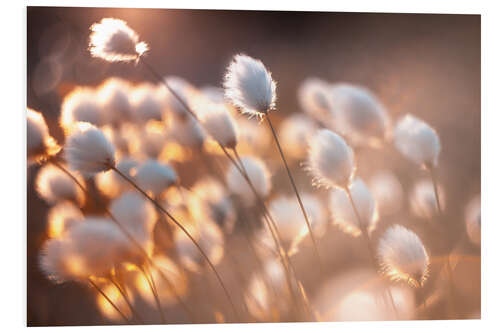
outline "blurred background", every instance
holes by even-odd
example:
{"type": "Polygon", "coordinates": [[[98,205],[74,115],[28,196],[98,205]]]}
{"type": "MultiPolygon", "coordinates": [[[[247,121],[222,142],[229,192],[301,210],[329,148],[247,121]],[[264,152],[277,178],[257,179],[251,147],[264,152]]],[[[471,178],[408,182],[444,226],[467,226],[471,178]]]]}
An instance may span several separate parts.
{"type": "MultiPolygon", "coordinates": [[[[458,262],[455,273],[458,292],[456,314],[459,319],[478,318],[480,311],[480,249],[462,241],[465,205],[475,195],[480,193],[480,118],[480,39],[481,19],[479,15],[395,14],[197,10],[89,8],[27,7],[27,106],[43,113],[53,136],[62,143],[64,136],[57,123],[63,97],[77,85],[97,86],[109,77],[116,76],[135,82],[154,81],[141,66],[106,62],[90,57],[88,51],[88,27],[105,16],[124,19],[150,47],[146,58],[161,74],[181,76],[197,86],[221,86],[225,69],[234,54],[242,52],[259,59],[270,69],[278,85],[277,122],[293,112],[300,112],[296,89],[306,77],[315,76],[330,82],[344,81],[365,86],[374,92],[387,108],[393,120],[406,113],[414,114],[433,126],[439,134],[442,147],[438,176],[446,192],[446,223],[452,226],[450,236],[464,260],[458,262]]],[[[46,237],[46,215],[48,207],[35,193],[32,179],[38,167],[28,169],[27,300],[27,318],[29,326],[105,324],[110,322],[101,317],[95,305],[94,296],[83,286],[71,283],[56,286],[46,279],[38,268],[39,249],[46,237]]],[[[329,276],[333,277],[367,266],[368,256],[359,240],[334,230],[319,242],[329,276]]],[[[392,169],[408,195],[414,183],[426,175],[388,147],[381,149],[364,151],[358,155],[359,175],[366,180],[378,169],[392,169]]],[[[451,244],[411,214],[400,214],[380,221],[374,235],[376,239],[392,222],[408,226],[421,237],[433,257],[449,250],[451,244]]],[[[311,246],[293,259],[310,299],[324,295],[325,282],[309,272],[311,246]]],[[[273,188],[291,194],[286,175],[277,163],[273,177],[273,188]]],[[[427,309],[422,319],[446,319],[446,305],[439,300],[427,309]]],[[[429,281],[417,295],[418,303],[429,294],[440,281],[432,263],[429,281]]],[[[311,191],[310,178],[296,162],[293,167],[300,188],[311,191]]],[[[169,314],[170,322],[188,322],[181,310],[173,306],[169,314]]],[[[233,251],[241,251],[237,237],[225,245],[233,251]]],[[[223,275],[232,269],[225,259],[220,265],[223,275]]],[[[181,173],[181,179],[189,184],[189,168],[181,173]]],[[[197,304],[193,295],[187,304],[197,304]]]]}

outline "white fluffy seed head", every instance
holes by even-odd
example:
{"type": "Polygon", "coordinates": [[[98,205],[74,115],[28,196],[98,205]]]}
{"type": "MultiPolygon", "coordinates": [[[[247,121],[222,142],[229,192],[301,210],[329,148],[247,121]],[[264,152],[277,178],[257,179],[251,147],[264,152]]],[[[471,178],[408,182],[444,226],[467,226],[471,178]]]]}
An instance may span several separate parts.
{"type": "Polygon", "coordinates": [[[356,169],[354,154],[352,150],[346,143],[342,137],[327,129],[323,129],[316,132],[309,143],[308,169],[314,177],[313,184],[320,186],[324,186],[328,188],[340,187],[344,188],[349,185],[355,173],[356,169]]]}
{"type": "Polygon", "coordinates": [[[348,186],[361,221],[358,218],[346,191],[338,188],[334,189],[330,192],[329,202],[329,206],[332,218],[332,223],[337,226],[343,231],[356,237],[361,234],[363,229],[372,232],[376,227],[378,220],[378,213],[376,203],[373,195],[369,189],[361,179],[357,178],[348,186]]]}
{"type": "Polygon", "coordinates": [[[318,78],[308,78],[302,82],[298,90],[298,99],[302,109],[311,116],[311,117],[325,125],[331,125],[335,122],[336,116],[335,109],[333,108],[330,89],[330,85],[326,82],[318,78]]]}
{"type": "Polygon", "coordinates": [[[225,104],[217,104],[206,101],[202,107],[198,109],[199,118],[204,128],[211,137],[217,142],[226,148],[235,148],[237,144],[237,126],[233,118],[229,112],[225,104]]]}
{"type": "Polygon", "coordinates": [[[127,244],[127,240],[120,230],[110,220],[102,218],[86,218],[80,223],[78,223],[69,228],[62,238],[57,238],[47,241],[41,254],[40,263],[42,271],[51,279],[57,282],[63,282],[69,280],[81,280],[93,276],[99,277],[107,274],[113,269],[115,264],[123,260],[127,244]]]}
{"type": "Polygon", "coordinates": [[[157,120],[159,121],[163,119],[164,109],[164,105],[161,99],[156,87],[150,84],[141,84],[133,89],[132,93],[130,97],[134,118],[139,122],[143,124],[148,122],[150,120],[157,120]]]}
{"type": "Polygon", "coordinates": [[[90,35],[89,50],[92,56],[104,59],[109,62],[114,62],[121,61],[125,62],[136,61],[149,49],[145,42],[140,42],[137,33],[130,28],[125,21],[112,18],[103,18],[99,23],[95,23],[90,27],[91,33],[90,35]]]}
{"type": "Polygon", "coordinates": [[[409,114],[399,120],[394,129],[394,142],[395,146],[406,158],[423,167],[433,167],[437,166],[439,154],[441,149],[440,140],[435,130],[426,123],[419,119],[409,114]]]}
{"type": "Polygon", "coordinates": [[[466,230],[470,241],[475,245],[481,247],[481,199],[480,195],[476,195],[467,205],[465,210],[465,214],[466,230]]]}
{"type": "Polygon", "coordinates": [[[176,118],[174,118],[172,123],[172,127],[169,133],[172,139],[174,140],[182,146],[189,148],[200,149],[203,147],[206,137],[206,133],[200,123],[192,118],[188,118],[184,120],[180,120],[176,118]]]}
{"type": "Polygon", "coordinates": [[[333,107],[338,117],[335,127],[342,133],[346,135],[355,145],[380,146],[387,136],[390,124],[390,120],[385,108],[370,91],[362,87],[344,83],[340,83],[332,86],[331,90],[333,107]]]}
{"type": "MultiPolygon", "coordinates": [[[[425,179],[417,182],[414,186],[410,195],[410,206],[413,213],[420,218],[429,219],[439,214],[438,206],[432,181],[429,179],[425,179]]],[[[446,200],[444,188],[438,183],[437,189],[438,187],[439,202],[441,206],[441,209],[445,209],[446,204],[446,200]]]]}
{"type": "Polygon", "coordinates": [[[224,81],[225,95],[233,104],[242,110],[242,112],[251,115],[262,116],[274,109],[276,100],[276,83],[272,78],[271,74],[260,60],[255,59],[243,54],[239,54],[234,57],[226,72],[224,81]]]}
{"type": "Polygon", "coordinates": [[[104,112],[99,102],[98,94],[94,89],[83,87],[75,89],[65,97],[62,103],[61,110],[60,123],[66,134],[69,134],[73,129],[77,122],[86,122],[98,126],[103,125],[104,116],[104,112]]]}
{"type": "Polygon", "coordinates": [[[285,119],[281,124],[279,133],[281,141],[283,142],[283,146],[288,156],[298,159],[302,159],[307,155],[308,147],[308,142],[310,141],[310,137],[317,131],[317,127],[311,119],[305,115],[301,114],[293,114],[285,119]]]}
{"type": "Polygon", "coordinates": [[[99,103],[102,107],[103,111],[103,117],[106,124],[118,125],[124,121],[130,121],[132,117],[132,108],[129,99],[129,95],[132,89],[127,81],[119,78],[110,78],[101,85],[98,90],[98,97],[99,103]]]}
{"type": "Polygon", "coordinates": [[[148,160],[138,167],[137,171],[135,175],[135,179],[141,188],[146,191],[150,191],[154,196],[158,196],[170,187],[178,182],[178,178],[177,174],[173,168],[167,165],[158,162],[154,160],[148,160]]]}
{"type": "Polygon", "coordinates": [[[49,131],[44,118],[41,113],[28,108],[27,111],[27,148],[28,162],[32,162],[44,157],[56,154],[60,149],[54,139],[49,135],[49,131]]]}
{"type": "MultiPolygon", "coordinates": [[[[58,168],[52,164],[45,164],[39,171],[37,175],[35,184],[36,190],[40,197],[50,204],[55,204],[61,201],[71,201],[82,207],[85,200],[85,194],[69,176],[58,168]]],[[[74,175],[82,184],[84,180],[78,175],[74,175]]]]}
{"type": "Polygon", "coordinates": [[[85,176],[90,177],[97,173],[108,170],[115,165],[115,151],[114,147],[109,141],[101,130],[88,123],[77,123],[67,139],[64,149],[65,157],[71,169],[81,172],[85,176]]]}
{"type": "Polygon", "coordinates": [[[370,179],[368,185],[376,200],[379,213],[382,216],[387,216],[392,215],[398,212],[402,206],[404,198],[404,191],[402,186],[395,174],[388,170],[379,170],[370,179]]]}
{"type": "MultiPolygon", "coordinates": [[[[131,185],[119,175],[115,172],[111,170],[97,174],[95,178],[95,182],[98,189],[105,195],[110,198],[114,198],[123,192],[131,188],[131,185]]],[[[133,179],[132,172],[139,164],[136,160],[129,158],[122,158],[116,166],[116,168],[128,177],[128,178],[133,179]]]]}
{"type": "MultiPolygon", "coordinates": [[[[157,220],[157,215],[153,205],[137,192],[128,191],[124,193],[119,197],[112,201],[110,206],[110,210],[113,215],[127,230],[137,242],[139,242],[143,248],[149,248],[152,243],[152,233],[157,220]]],[[[132,249],[136,249],[131,243],[132,249]]]]}
{"type": "MultiPolygon", "coordinates": [[[[271,182],[270,178],[271,176],[266,166],[262,160],[252,157],[247,156],[241,158],[241,160],[250,180],[261,198],[265,199],[268,195],[271,189],[271,182]]],[[[231,164],[226,174],[226,178],[228,186],[231,192],[238,196],[245,205],[250,206],[254,204],[255,200],[255,196],[251,188],[235,166],[231,164]]]]}
{"type": "Polygon", "coordinates": [[[413,232],[400,225],[395,225],[387,230],[382,237],[379,242],[377,253],[383,272],[393,280],[406,282],[410,285],[416,287],[422,286],[428,276],[429,256],[419,237],[413,232]]]}
{"type": "Polygon", "coordinates": [[[84,216],[80,209],[71,202],[64,201],[58,204],[50,209],[47,215],[47,230],[49,238],[58,238],[63,237],[67,230],[68,230],[77,223],[83,221],[84,216]]]}

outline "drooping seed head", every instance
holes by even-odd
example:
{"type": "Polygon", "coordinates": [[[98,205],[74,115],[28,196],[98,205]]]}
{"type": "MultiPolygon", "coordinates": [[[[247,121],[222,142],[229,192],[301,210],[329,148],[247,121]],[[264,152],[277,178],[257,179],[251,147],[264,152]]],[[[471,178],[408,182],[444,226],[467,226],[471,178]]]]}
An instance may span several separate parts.
{"type": "Polygon", "coordinates": [[[377,253],[384,274],[396,281],[403,281],[414,287],[422,286],[428,276],[429,256],[419,237],[413,232],[400,225],[395,225],[387,230],[382,237],[379,242],[377,253]]]}
{"type": "Polygon", "coordinates": [[[274,109],[276,100],[276,83],[272,78],[271,74],[260,60],[255,59],[243,54],[239,54],[234,57],[226,72],[224,81],[225,95],[228,99],[244,113],[253,116],[262,116],[274,109]]]}
{"type": "Polygon", "coordinates": [[[404,156],[420,166],[425,167],[433,167],[437,166],[439,154],[441,149],[440,140],[435,130],[426,123],[419,119],[409,114],[399,120],[394,129],[394,143],[396,147],[404,156]]]}
{"type": "Polygon", "coordinates": [[[355,173],[356,168],[354,154],[352,150],[346,143],[342,137],[327,129],[323,129],[316,132],[309,143],[308,169],[314,177],[313,183],[319,186],[323,186],[330,188],[340,187],[344,188],[349,185],[355,173]]]}
{"type": "Polygon", "coordinates": [[[116,62],[121,61],[125,62],[136,61],[148,50],[148,45],[144,42],[139,42],[139,37],[136,32],[129,27],[125,21],[113,18],[104,18],[98,23],[94,23],[90,28],[91,31],[89,45],[89,50],[92,56],[104,59],[109,62],[116,62]]]}
{"type": "Polygon", "coordinates": [[[88,123],[77,123],[67,139],[64,149],[65,157],[69,165],[70,169],[81,172],[85,176],[90,177],[97,173],[108,170],[115,165],[115,151],[114,147],[105,136],[101,130],[88,123]]]}

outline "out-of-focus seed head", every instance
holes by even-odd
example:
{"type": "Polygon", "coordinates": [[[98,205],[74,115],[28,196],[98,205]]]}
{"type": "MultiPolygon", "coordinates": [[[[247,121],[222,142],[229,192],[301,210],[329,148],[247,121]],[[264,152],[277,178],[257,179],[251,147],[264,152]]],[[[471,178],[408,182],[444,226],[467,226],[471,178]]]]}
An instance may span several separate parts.
{"type": "Polygon", "coordinates": [[[173,168],[167,165],[158,162],[154,160],[148,160],[138,167],[135,176],[134,176],[137,183],[142,189],[146,191],[150,191],[154,196],[159,196],[166,190],[170,187],[174,185],[178,182],[178,178],[177,174],[173,168]]]}
{"type": "Polygon", "coordinates": [[[302,82],[298,90],[298,99],[302,109],[316,120],[326,126],[332,126],[335,122],[337,116],[332,104],[332,98],[329,83],[318,78],[308,78],[302,82]]]}
{"type": "Polygon", "coordinates": [[[60,121],[61,126],[68,136],[74,128],[76,123],[80,122],[84,122],[92,124],[96,126],[100,126],[104,124],[104,112],[100,104],[97,92],[93,89],[85,87],[80,87],[75,89],[65,97],[62,103],[60,121]]]}
{"type": "Polygon", "coordinates": [[[419,119],[409,114],[399,120],[394,129],[394,143],[396,148],[407,158],[422,167],[437,167],[439,154],[441,149],[440,140],[435,130],[426,123],[419,119]]]}
{"type": "Polygon", "coordinates": [[[279,134],[285,151],[287,155],[297,159],[301,159],[307,156],[308,147],[308,142],[310,141],[310,137],[316,133],[317,127],[315,123],[308,117],[302,114],[293,114],[285,119],[281,124],[279,134]]]}
{"type": "MultiPolygon", "coordinates": [[[[73,179],[61,170],[52,164],[45,164],[39,171],[36,178],[35,187],[40,197],[50,204],[55,204],[61,201],[71,201],[80,206],[84,205],[85,198],[85,194],[73,180],[73,179]]],[[[82,178],[77,174],[73,175],[82,183],[84,183],[82,178]]]]}
{"type": "Polygon", "coordinates": [[[116,126],[125,121],[130,121],[132,118],[132,108],[129,99],[132,89],[128,82],[119,78],[110,78],[101,85],[98,90],[98,96],[99,104],[102,105],[104,122],[116,126]]]}
{"type": "Polygon", "coordinates": [[[402,207],[404,196],[404,191],[402,186],[397,177],[390,170],[382,170],[375,173],[370,179],[368,185],[376,200],[379,213],[382,216],[388,216],[397,213],[402,207]]]}
{"type": "Polygon", "coordinates": [[[41,113],[28,108],[27,111],[27,148],[28,162],[31,163],[56,154],[60,151],[60,147],[53,138],[49,135],[49,131],[44,118],[41,113]]]}
{"type": "Polygon", "coordinates": [[[83,214],[79,208],[70,202],[66,201],[58,204],[50,209],[48,213],[47,221],[48,223],[47,230],[49,238],[58,238],[63,237],[67,230],[69,229],[77,223],[81,222],[84,218],[83,214]]]}
{"type": "Polygon", "coordinates": [[[164,103],[161,98],[156,87],[150,84],[141,84],[133,89],[130,97],[133,113],[135,120],[142,124],[144,124],[151,120],[161,121],[164,116],[164,103]]]}
{"type": "Polygon", "coordinates": [[[227,108],[225,104],[216,104],[209,101],[205,100],[202,106],[195,108],[196,109],[203,127],[212,138],[221,145],[226,148],[230,148],[231,149],[236,147],[238,139],[237,125],[227,108]]]}
{"type": "MultiPolygon", "coordinates": [[[[425,179],[417,182],[414,186],[410,195],[410,206],[413,213],[420,218],[429,219],[439,214],[438,206],[432,181],[429,179],[425,179]]],[[[437,187],[438,188],[439,202],[441,206],[441,209],[445,210],[446,202],[446,198],[444,189],[439,183],[437,187]]]]}
{"type": "MultiPolygon", "coordinates": [[[[271,189],[270,173],[262,160],[252,157],[246,156],[241,158],[242,163],[247,173],[250,180],[259,196],[263,199],[267,197],[271,189]]],[[[250,206],[254,204],[256,199],[254,194],[251,188],[243,177],[234,165],[231,165],[226,174],[226,180],[230,191],[239,197],[244,205],[250,206]]]]}

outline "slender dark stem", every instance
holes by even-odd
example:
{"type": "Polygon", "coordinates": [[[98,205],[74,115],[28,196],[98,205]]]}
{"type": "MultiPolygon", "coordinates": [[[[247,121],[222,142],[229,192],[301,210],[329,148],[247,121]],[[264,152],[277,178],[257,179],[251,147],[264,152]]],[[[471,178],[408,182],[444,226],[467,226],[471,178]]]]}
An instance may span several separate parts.
{"type": "Polygon", "coordinates": [[[156,79],[165,86],[168,91],[172,94],[185,109],[188,113],[196,119],[198,119],[197,115],[195,114],[183,99],[170,86],[158,72],[147,62],[141,56],[140,61],[148,70],[155,78],[156,79]]]}
{"type": "Polygon", "coordinates": [[[283,249],[281,237],[274,221],[265,204],[252,183],[242,161],[237,153],[236,148],[232,148],[238,161],[236,162],[226,149],[225,147],[219,144],[225,154],[235,166],[250,187],[259,204],[264,212],[264,220],[268,229],[271,234],[278,251],[281,262],[284,268],[288,287],[295,306],[298,310],[298,303],[291,280],[290,268],[292,267],[296,282],[298,279],[288,256],[287,252],[283,249]],[[238,165],[238,162],[241,166],[238,165]]]}
{"type": "MultiPolygon", "coordinates": [[[[157,268],[153,261],[152,262],[147,253],[142,247],[128,231],[114,216],[109,210],[106,206],[99,202],[95,199],[96,203],[104,209],[105,213],[109,216],[111,220],[124,234],[129,241],[136,247],[147,262],[153,267],[157,269],[161,277],[166,281],[169,286],[172,286],[171,282],[159,268],[157,268]]],[[[70,177],[84,192],[87,196],[91,196],[90,195],[87,189],[63,166],[52,158],[50,161],[52,163],[60,169],[70,177]]],[[[176,299],[186,312],[191,320],[193,322],[197,322],[194,315],[175,291],[176,290],[172,289],[176,299]]]]}
{"type": "Polygon", "coordinates": [[[117,289],[121,295],[124,299],[134,316],[140,324],[144,324],[144,321],[141,315],[137,312],[135,308],[132,304],[126,292],[116,280],[110,275],[108,279],[117,289]]]}
{"type": "Polygon", "coordinates": [[[214,273],[227,298],[236,317],[239,321],[239,317],[236,308],[228,291],[220,276],[215,267],[205,252],[198,243],[184,227],[166,210],[156,201],[152,198],[133,181],[130,179],[118,169],[114,165],[109,167],[116,172],[116,173],[130,184],[146,198],[158,209],[169,218],[176,226],[180,228],[183,232],[191,241],[193,243],[204,258],[214,273]]]}
{"type": "Polygon", "coordinates": [[[152,273],[146,265],[142,266],[139,267],[139,268],[147,281],[152,293],[154,297],[157,308],[160,315],[162,324],[165,324],[166,322],[162,307],[161,302],[159,298],[154,280],[152,273]]]}
{"type": "Polygon", "coordinates": [[[428,168],[430,174],[436,199],[437,207],[439,215],[442,216],[443,214],[442,208],[438,192],[437,178],[434,167],[429,167],[431,168],[428,168]]]}
{"type": "Polygon", "coordinates": [[[286,169],[289,179],[294,191],[299,204],[300,208],[302,212],[311,238],[315,252],[318,259],[320,272],[322,276],[324,271],[322,264],[321,257],[320,258],[317,242],[313,233],[312,227],[307,214],[301,198],[287,162],[282,149],[276,132],[268,114],[266,118],[268,124],[270,128],[274,138],[274,140],[278,149],[283,163],[286,169]]]}
{"type": "MultiPolygon", "coordinates": [[[[371,241],[370,236],[366,227],[363,223],[361,216],[353,199],[352,194],[348,186],[344,188],[348,196],[354,212],[362,235],[367,246],[369,253],[370,261],[376,273],[378,270],[377,262],[375,258],[375,251],[372,245],[371,241]]],[[[386,291],[388,294],[397,319],[399,319],[398,313],[392,294],[387,286],[386,291]]]]}
{"type": "Polygon", "coordinates": [[[102,295],[105,299],[120,315],[128,324],[131,324],[130,320],[125,315],[118,307],[104,292],[98,285],[91,280],[91,278],[88,278],[89,283],[102,295]]]}

